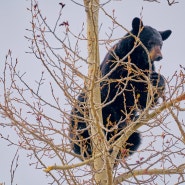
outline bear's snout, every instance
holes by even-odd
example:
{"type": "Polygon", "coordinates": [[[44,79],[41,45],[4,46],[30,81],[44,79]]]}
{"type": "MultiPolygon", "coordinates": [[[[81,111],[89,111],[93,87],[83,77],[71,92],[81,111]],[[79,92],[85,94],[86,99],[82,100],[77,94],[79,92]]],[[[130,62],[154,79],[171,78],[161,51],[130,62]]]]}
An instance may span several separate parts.
{"type": "Polygon", "coordinates": [[[158,46],[154,46],[151,50],[150,53],[150,57],[151,61],[158,61],[162,60],[163,56],[162,58],[161,47],[157,45],[158,46]]]}

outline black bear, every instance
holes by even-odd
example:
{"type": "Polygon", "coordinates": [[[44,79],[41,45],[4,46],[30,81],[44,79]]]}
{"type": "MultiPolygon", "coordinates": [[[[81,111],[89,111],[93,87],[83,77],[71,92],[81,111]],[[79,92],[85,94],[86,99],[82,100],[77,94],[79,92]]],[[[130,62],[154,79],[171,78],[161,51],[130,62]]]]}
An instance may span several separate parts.
{"type": "MultiPolygon", "coordinates": [[[[134,18],[132,22],[132,30],[128,33],[116,44],[113,47],[106,55],[100,67],[103,79],[100,84],[101,88],[101,101],[103,105],[102,110],[104,129],[103,129],[108,141],[112,138],[112,142],[119,137],[119,132],[125,128],[130,122],[136,120],[139,112],[149,106],[150,107],[154,106],[157,102],[159,97],[161,97],[164,91],[165,85],[164,77],[155,71],[154,61],[158,61],[162,59],[161,49],[164,40],[166,40],[171,34],[171,30],[167,30],[162,32],[155,29],[149,26],[144,26],[142,20],[138,18],[134,18]]],[[[73,108],[71,115],[70,135],[73,149],[75,153],[80,155],[85,158],[92,156],[92,150],[90,128],[88,124],[88,111],[86,107],[86,100],[87,92],[80,94],[78,98],[78,105],[73,108]]],[[[127,151],[127,155],[136,151],[141,142],[140,132],[135,131],[129,138],[123,148],[127,151]]]]}

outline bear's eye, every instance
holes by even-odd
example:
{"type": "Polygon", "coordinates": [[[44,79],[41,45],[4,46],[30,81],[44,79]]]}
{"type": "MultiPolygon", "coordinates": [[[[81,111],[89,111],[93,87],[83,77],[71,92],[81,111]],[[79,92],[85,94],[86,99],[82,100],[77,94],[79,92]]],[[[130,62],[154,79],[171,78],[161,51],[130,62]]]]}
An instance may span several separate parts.
{"type": "Polygon", "coordinates": [[[157,46],[158,47],[161,49],[162,47],[162,43],[161,42],[157,42],[150,40],[152,41],[148,41],[148,46],[149,50],[157,46]]]}
{"type": "Polygon", "coordinates": [[[149,45],[150,47],[155,45],[156,43],[153,41],[149,41],[148,43],[148,47],[149,45]]]}

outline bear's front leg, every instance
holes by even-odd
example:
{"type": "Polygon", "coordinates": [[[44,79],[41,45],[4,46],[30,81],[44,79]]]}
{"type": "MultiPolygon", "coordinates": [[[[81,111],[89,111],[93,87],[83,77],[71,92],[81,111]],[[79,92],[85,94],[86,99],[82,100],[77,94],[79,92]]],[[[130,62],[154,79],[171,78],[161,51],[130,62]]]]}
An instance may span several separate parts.
{"type": "Polygon", "coordinates": [[[163,76],[155,72],[152,72],[150,75],[150,80],[154,88],[154,102],[157,103],[159,97],[163,98],[164,96],[165,84],[165,80],[163,76]]]}

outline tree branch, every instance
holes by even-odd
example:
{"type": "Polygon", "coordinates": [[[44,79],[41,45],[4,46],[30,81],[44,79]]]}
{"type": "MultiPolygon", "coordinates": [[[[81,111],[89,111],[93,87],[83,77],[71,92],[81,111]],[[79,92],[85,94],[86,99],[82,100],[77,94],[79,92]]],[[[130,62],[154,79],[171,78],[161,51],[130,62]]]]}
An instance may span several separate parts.
{"type": "Polygon", "coordinates": [[[164,102],[161,106],[150,114],[146,115],[147,116],[143,118],[145,119],[140,119],[138,122],[137,120],[124,129],[124,134],[122,134],[120,138],[113,143],[113,151],[111,155],[112,158],[112,165],[114,165],[114,161],[113,160],[115,160],[118,153],[124,142],[125,144],[126,142],[131,135],[132,133],[145,124],[150,120],[154,118],[158,115],[164,110],[169,108],[169,107],[173,106],[177,103],[181,101],[185,100],[185,93],[183,93],[183,94],[172,100],[168,102],[164,102]]]}
{"type": "Polygon", "coordinates": [[[126,179],[127,179],[134,176],[145,175],[160,175],[160,174],[162,175],[169,174],[167,175],[172,174],[185,174],[185,163],[181,165],[176,168],[170,169],[152,169],[150,170],[146,169],[136,170],[129,172],[124,173],[115,178],[114,183],[115,185],[120,183],[126,179]]]}

